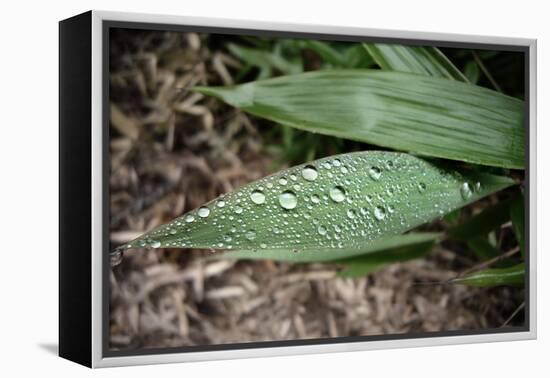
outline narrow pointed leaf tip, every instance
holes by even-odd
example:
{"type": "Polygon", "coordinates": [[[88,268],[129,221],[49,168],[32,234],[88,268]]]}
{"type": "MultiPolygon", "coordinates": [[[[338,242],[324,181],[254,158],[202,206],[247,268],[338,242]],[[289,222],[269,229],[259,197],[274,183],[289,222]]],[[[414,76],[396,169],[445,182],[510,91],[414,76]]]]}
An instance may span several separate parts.
{"type": "Polygon", "coordinates": [[[491,166],[522,169],[525,163],[523,114],[524,106],[522,101],[481,87],[444,78],[407,73],[364,69],[318,71],[286,76],[229,87],[194,87],[194,91],[212,96],[252,114],[285,125],[312,132],[360,141],[401,151],[491,166]]]}
{"type": "Polygon", "coordinates": [[[471,286],[482,287],[503,285],[512,286],[520,286],[524,284],[525,268],[525,263],[519,263],[519,264],[506,268],[490,268],[475,272],[463,277],[452,280],[451,283],[468,285],[471,286]]]}
{"type": "Polygon", "coordinates": [[[319,248],[353,248],[362,247],[384,236],[399,234],[443,215],[448,212],[513,184],[510,178],[476,173],[461,173],[445,170],[423,159],[403,153],[368,151],[333,156],[290,168],[259,180],[218,198],[144,235],[120,248],[198,248],[252,250],[281,249],[298,251],[319,248]]]}

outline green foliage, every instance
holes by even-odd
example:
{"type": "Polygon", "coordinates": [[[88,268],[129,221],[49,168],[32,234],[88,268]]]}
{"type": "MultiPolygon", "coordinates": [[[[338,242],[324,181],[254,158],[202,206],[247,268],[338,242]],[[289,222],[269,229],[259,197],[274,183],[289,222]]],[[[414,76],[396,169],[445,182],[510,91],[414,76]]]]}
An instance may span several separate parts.
{"type": "Polygon", "coordinates": [[[235,44],[228,44],[228,48],[231,53],[236,56],[249,65],[260,69],[259,79],[270,77],[273,75],[273,71],[276,70],[284,74],[290,74],[302,72],[302,64],[301,60],[297,59],[290,60],[283,57],[279,53],[271,51],[266,51],[250,48],[243,47],[235,44]]]}
{"type": "MultiPolygon", "coordinates": [[[[447,235],[466,244],[481,261],[496,258],[500,252],[490,240],[496,230],[511,218],[518,241],[524,254],[524,214],[522,197],[503,201],[460,223],[460,208],[482,197],[513,185],[514,180],[488,172],[503,174],[505,168],[524,169],[523,101],[475,85],[481,77],[480,67],[470,54],[462,73],[438,48],[375,44],[343,43],[307,40],[244,38],[249,47],[229,43],[228,50],[245,64],[237,76],[238,82],[257,70],[256,81],[229,87],[194,87],[194,91],[212,96],[254,115],[276,122],[281,125],[264,132],[279,143],[267,146],[287,163],[308,162],[319,156],[349,150],[350,140],[426,156],[482,165],[464,169],[463,165],[424,160],[406,153],[371,151],[332,156],[288,169],[254,182],[214,200],[146,234],[122,247],[235,249],[214,258],[287,261],[296,263],[329,262],[345,265],[339,276],[355,277],[369,274],[391,263],[425,256],[442,237],[441,233],[402,233],[442,216],[449,227],[447,235]],[[313,52],[315,72],[301,73],[309,68],[304,56],[313,52]],[[369,70],[376,63],[382,70],[369,70]]],[[[486,269],[451,281],[472,286],[519,285],[523,282],[524,266],[520,264],[512,267],[486,269]]],[[[490,58],[492,53],[480,51],[480,59],[490,58]]],[[[505,259],[497,267],[513,262],[505,259]]],[[[481,61],[484,76],[489,74],[481,61]]]]}
{"type": "Polygon", "coordinates": [[[350,259],[346,261],[341,262],[345,264],[345,268],[339,273],[339,277],[349,278],[365,276],[381,269],[391,263],[401,262],[423,257],[432,249],[435,240],[432,240],[419,243],[402,246],[390,249],[383,250],[379,252],[350,259]]]}
{"type": "Polygon", "coordinates": [[[184,247],[222,249],[228,248],[257,250],[266,249],[304,250],[322,248],[361,248],[382,237],[397,235],[515,183],[510,178],[471,171],[456,171],[442,168],[435,164],[408,154],[377,151],[367,151],[334,156],[291,168],[251,183],[144,235],[124,247],[184,247]]]}
{"type": "Polygon", "coordinates": [[[464,70],[464,74],[470,83],[476,84],[479,80],[480,76],[480,71],[478,66],[476,62],[474,61],[469,61],[466,65],[464,70]]]}
{"type": "Polygon", "coordinates": [[[359,257],[362,259],[365,255],[374,256],[374,260],[379,262],[384,261],[384,256],[388,253],[396,258],[404,255],[403,250],[420,246],[431,245],[443,235],[439,233],[407,233],[409,234],[396,235],[375,240],[371,243],[362,246],[351,248],[314,248],[297,252],[292,250],[278,249],[247,250],[231,251],[216,256],[216,258],[235,259],[265,260],[282,261],[298,263],[325,262],[337,262],[348,265],[352,264],[356,261],[360,262],[364,260],[355,260],[359,257]]]}
{"type": "Polygon", "coordinates": [[[496,257],[499,253],[495,246],[490,243],[487,237],[479,236],[477,237],[473,237],[467,240],[467,244],[469,248],[473,250],[473,251],[477,256],[480,260],[487,260],[496,257]]]}
{"type": "Polygon", "coordinates": [[[365,43],[364,46],[380,67],[384,70],[413,73],[434,77],[438,77],[465,82],[469,81],[460,70],[454,66],[452,62],[438,49],[434,47],[413,47],[391,44],[375,44],[365,43]]]}
{"type": "Polygon", "coordinates": [[[481,235],[486,235],[490,232],[496,229],[501,225],[510,219],[510,208],[512,201],[510,200],[505,200],[499,202],[496,204],[485,209],[481,212],[471,217],[462,223],[452,228],[448,231],[449,237],[461,240],[471,240],[481,235]]]}
{"type": "Polygon", "coordinates": [[[525,257],[525,201],[523,195],[518,195],[513,201],[510,208],[511,216],[513,224],[515,234],[519,244],[522,256],[525,257]]]}
{"type": "Polygon", "coordinates": [[[308,131],[361,141],[377,145],[419,154],[480,164],[512,168],[524,168],[523,102],[490,90],[461,82],[412,74],[374,70],[326,70],[287,76],[230,87],[194,87],[195,91],[216,97],[247,112],[279,123],[308,131]]]}
{"type": "Polygon", "coordinates": [[[469,274],[463,277],[457,278],[451,281],[453,283],[479,287],[496,286],[504,285],[507,286],[521,286],[524,284],[525,266],[524,262],[511,267],[505,268],[492,268],[483,270],[469,274]]]}

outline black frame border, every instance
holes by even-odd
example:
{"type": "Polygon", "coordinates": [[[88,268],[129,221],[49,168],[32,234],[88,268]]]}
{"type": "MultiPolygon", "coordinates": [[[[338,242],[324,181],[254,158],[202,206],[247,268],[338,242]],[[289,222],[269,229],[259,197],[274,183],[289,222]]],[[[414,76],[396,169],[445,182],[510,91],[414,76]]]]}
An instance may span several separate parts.
{"type": "Polygon", "coordinates": [[[91,236],[92,218],[92,117],[91,113],[92,103],[92,51],[91,47],[92,33],[92,12],[90,11],[59,22],[59,335],[59,356],[89,367],[92,366],[92,272],[91,266],[92,250],[91,236]]]}

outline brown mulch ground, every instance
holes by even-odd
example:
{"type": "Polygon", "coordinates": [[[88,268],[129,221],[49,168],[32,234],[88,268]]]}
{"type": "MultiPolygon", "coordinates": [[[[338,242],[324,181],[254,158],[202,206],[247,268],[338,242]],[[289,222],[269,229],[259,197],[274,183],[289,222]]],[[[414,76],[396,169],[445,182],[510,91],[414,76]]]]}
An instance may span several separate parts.
{"type": "MultiPolygon", "coordinates": [[[[523,300],[522,290],[506,288],[479,289],[456,285],[422,283],[444,282],[456,276],[460,270],[472,265],[472,261],[453,250],[437,246],[428,258],[392,265],[365,278],[355,279],[336,278],[337,266],[326,264],[291,264],[266,261],[218,261],[209,259],[211,252],[192,250],[131,250],[111,273],[110,344],[113,349],[127,349],[311,338],[450,330],[463,330],[500,327],[523,300]]],[[[111,178],[110,182],[111,220],[111,242],[115,247],[212,199],[271,172],[274,157],[266,152],[255,120],[214,100],[188,92],[187,88],[196,84],[233,84],[232,74],[241,64],[221,49],[213,50],[205,35],[127,31],[113,33],[111,53],[111,178]]],[[[521,324],[521,316],[508,325],[521,324]]]]}

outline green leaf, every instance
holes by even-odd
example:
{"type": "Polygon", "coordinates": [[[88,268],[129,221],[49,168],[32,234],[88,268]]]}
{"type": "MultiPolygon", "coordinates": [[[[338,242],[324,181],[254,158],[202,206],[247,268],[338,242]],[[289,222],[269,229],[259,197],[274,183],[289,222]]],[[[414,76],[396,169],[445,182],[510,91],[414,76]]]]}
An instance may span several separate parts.
{"type": "Polygon", "coordinates": [[[286,125],[305,130],[364,142],[419,154],[463,161],[485,165],[513,168],[524,168],[524,155],[523,102],[491,90],[468,84],[444,79],[397,72],[389,72],[378,70],[350,70],[317,71],[227,87],[194,87],[195,91],[216,97],[247,112],[286,125]]]}
{"type": "Polygon", "coordinates": [[[314,51],[326,62],[331,64],[336,67],[346,67],[347,65],[345,58],[342,53],[335,49],[326,42],[321,41],[309,40],[302,41],[303,46],[310,49],[314,51]]]}
{"type": "Polygon", "coordinates": [[[513,201],[511,205],[510,210],[514,232],[518,241],[522,255],[525,259],[525,203],[523,194],[516,197],[513,201]]]}
{"type": "Polygon", "coordinates": [[[355,44],[349,47],[344,51],[345,59],[348,68],[369,68],[373,66],[375,62],[371,56],[365,48],[360,44],[355,44]]]}
{"type": "Polygon", "coordinates": [[[465,82],[469,81],[462,73],[440,50],[435,47],[418,47],[389,44],[377,44],[365,43],[364,46],[377,63],[383,70],[413,73],[428,76],[445,78],[465,82]]]}
{"type": "Polygon", "coordinates": [[[472,273],[463,277],[451,280],[451,283],[462,284],[472,286],[481,287],[505,285],[506,286],[522,286],[524,283],[525,266],[523,262],[514,266],[507,268],[492,268],[472,273]]]}
{"type": "Polygon", "coordinates": [[[461,213],[460,209],[453,210],[455,211],[450,212],[444,216],[444,220],[447,224],[452,225],[456,224],[459,221],[461,213]]]}
{"type": "Polygon", "coordinates": [[[433,163],[408,154],[379,151],[367,151],[338,155],[288,169],[246,185],[235,191],[224,195],[146,234],[123,247],[240,249],[257,250],[267,249],[304,250],[319,248],[360,248],[382,237],[397,235],[441,216],[446,213],[513,184],[512,179],[470,171],[458,172],[444,169],[433,163]]]}
{"type": "Polygon", "coordinates": [[[468,81],[474,84],[475,84],[479,81],[480,73],[479,67],[475,61],[469,61],[466,65],[464,70],[464,74],[468,79],[468,81]]]}
{"type": "Polygon", "coordinates": [[[494,230],[510,219],[510,213],[511,199],[501,201],[494,205],[487,208],[458,225],[452,228],[448,231],[449,237],[462,240],[470,240],[481,235],[485,235],[494,230]]]}
{"type": "Polygon", "coordinates": [[[348,278],[365,276],[374,272],[384,267],[389,264],[393,263],[406,261],[423,257],[430,252],[431,248],[433,247],[434,241],[430,241],[416,244],[407,245],[383,251],[350,259],[347,261],[341,261],[347,265],[339,274],[339,276],[348,278]]]}
{"type": "Polygon", "coordinates": [[[261,72],[267,72],[272,69],[276,69],[281,72],[287,74],[298,73],[302,71],[302,66],[301,62],[288,61],[281,56],[272,52],[256,49],[248,48],[234,44],[228,44],[227,47],[231,53],[247,64],[260,68],[261,72]]]}
{"type": "Polygon", "coordinates": [[[350,263],[354,261],[350,260],[345,260],[369,254],[377,255],[405,247],[410,247],[428,244],[432,245],[442,234],[438,233],[408,233],[410,234],[397,235],[376,240],[362,247],[346,248],[339,249],[335,248],[318,248],[296,251],[281,249],[246,250],[232,251],[215,256],[215,258],[236,259],[263,260],[283,261],[296,263],[317,262],[337,261],[343,263],[350,263]]]}
{"type": "Polygon", "coordinates": [[[487,260],[491,258],[496,257],[500,252],[488,241],[487,237],[480,236],[478,237],[474,237],[470,239],[466,242],[469,248],[473,250],[473,251],[480,260],[487,260]]]}

